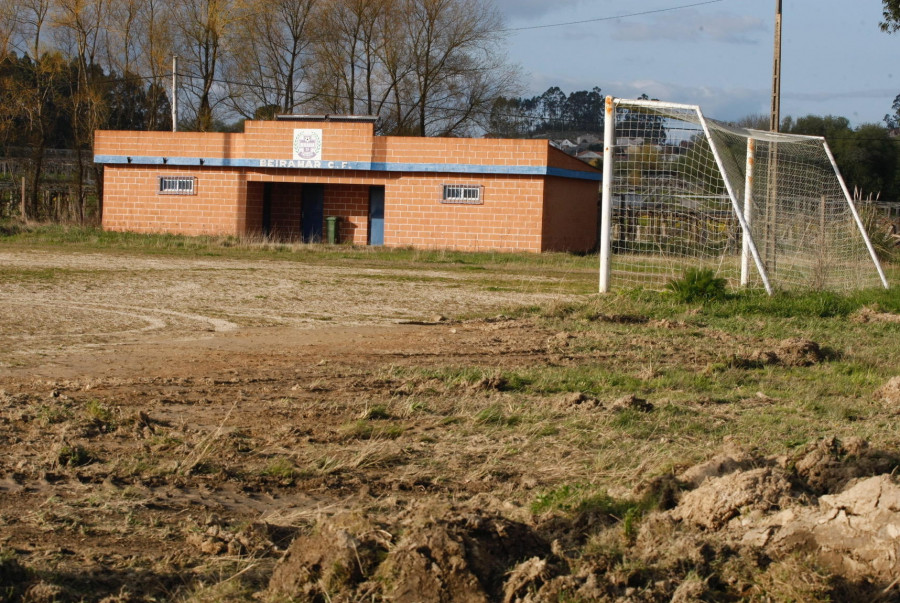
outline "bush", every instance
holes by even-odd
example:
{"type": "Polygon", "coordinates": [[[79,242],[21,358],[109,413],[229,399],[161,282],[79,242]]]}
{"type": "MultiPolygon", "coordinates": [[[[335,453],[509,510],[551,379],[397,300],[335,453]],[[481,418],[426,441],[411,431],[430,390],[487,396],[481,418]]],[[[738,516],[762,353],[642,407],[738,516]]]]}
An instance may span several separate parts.
{"type": "Polygon", "coordinates": [[[681,279],[674,279],[667,284],[667,289],[673,292],[680,301],[684,302],[705,301],[724,297],[726,293],[726,286],[727,282],[725,278],[717,277],[712,269],[688,268],[681,279]]]}

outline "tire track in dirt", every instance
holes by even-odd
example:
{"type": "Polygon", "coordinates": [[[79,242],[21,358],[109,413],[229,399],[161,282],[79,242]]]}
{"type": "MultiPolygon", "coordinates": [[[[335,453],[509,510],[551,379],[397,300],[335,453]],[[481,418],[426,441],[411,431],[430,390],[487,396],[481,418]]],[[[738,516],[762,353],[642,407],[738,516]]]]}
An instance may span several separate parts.
{"type": "MultiPolygon", "coordinates": [[[[67,300],[21,300],[0,298],[0,307],[20,307],[19,313],[14,310],[2,313],[9,315],[21,314],[21,307],[38,307],[61,311],[54,316],[56,324],[39,333],[26,333],[20,332],[0,334],[0,350],[19,358],[46,354],[59,349],[61,342],[72,350],[134,344],[154,333],[162,333],[178,328],[178,322],[166,318],[173,318],[204,325],[197,329],[182,329],[177,339],[182,340],[200,339],[210,337],[215,333],[225,333],[239,330],[239,325],[227,320],[192,313],[138,306],[118,306],[111,308],[106,304],[78,302],[67,300]],[[58,325],[62,323],[73,323],[77,327],[81,321],[71,321],[71,310],[82,310],[105,315],[114,315],[145,324],[135,328],[104,331],[94,330],[83,332],[60,332],[58,325]]],[[[0,366],[6,364],[0,354],[0,366]]],[[[91,321],[91,326],[97,326],[97,321],[91,321]]]]}

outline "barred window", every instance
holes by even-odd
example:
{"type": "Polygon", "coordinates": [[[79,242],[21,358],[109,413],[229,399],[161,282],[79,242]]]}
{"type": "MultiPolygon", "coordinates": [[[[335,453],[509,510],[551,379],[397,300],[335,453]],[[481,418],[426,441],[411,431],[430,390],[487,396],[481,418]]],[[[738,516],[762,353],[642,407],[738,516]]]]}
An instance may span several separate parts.
{"type": "Polygon", "coordinates": [[[196,177],[181,177],[161,176],[159,179],[159,185],[158,194],[191,195],[196,194],[196,177]]]}
{"type": "Polygon", "coordinates": [[[483,204],[482,186],[478,185],[469,185],[445,184],[443,187],[443,194],[442,203],[461,204],[483,204]]]}

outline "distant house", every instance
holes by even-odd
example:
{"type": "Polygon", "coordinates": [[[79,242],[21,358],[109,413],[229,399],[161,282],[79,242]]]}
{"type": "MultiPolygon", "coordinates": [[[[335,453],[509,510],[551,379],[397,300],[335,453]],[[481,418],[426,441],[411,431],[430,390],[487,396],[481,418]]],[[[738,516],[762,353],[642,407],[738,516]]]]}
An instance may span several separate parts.
{"type": "Polygon", "coordinates": [[[593,160],[603,160],[603,155],[594,151],[583,151],[576,154],[575,157],[585,162],[590,162],[593,160]]]}
{"type": "Polygon", "coordinates": [[[644,144],[645,140],[643,137],[620,137],[616,139],[616,146],[621,147],[640,146],[644,144]]]}
{"type": "Polygon", "coordinates": [[[563,139],[561,140],[552,140],[551,145],[567,153],[571,153],[573,149],[576,149],[578,145],[567,139],[563,139]]]}

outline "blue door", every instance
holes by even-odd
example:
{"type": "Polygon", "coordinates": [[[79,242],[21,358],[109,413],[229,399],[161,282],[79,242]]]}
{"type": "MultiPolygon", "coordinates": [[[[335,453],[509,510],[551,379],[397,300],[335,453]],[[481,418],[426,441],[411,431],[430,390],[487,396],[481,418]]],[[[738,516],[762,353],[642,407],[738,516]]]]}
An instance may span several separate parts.
{"type": "Polygon", "coordinates": [[[368,235],[368,244],[374,246],[380,246],[384,244],[384,210],[385,190],[383,186],[371,186],[369,194],[369,212],[368,235]]]}
{"type": "Polygon", "coordinates": [[[324,200],[324,185],[320,184],[304,184],[302,188],[301,227],[301,234],[303,242],[321,242],[323,238],[323,228],[324,216],[323,212],[324,200]]]}

